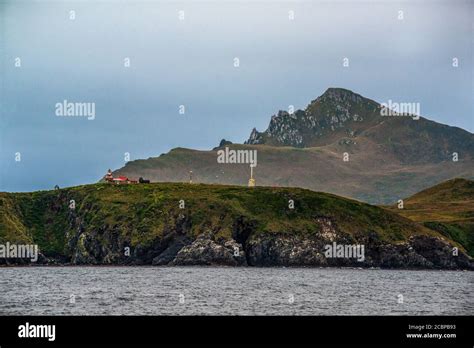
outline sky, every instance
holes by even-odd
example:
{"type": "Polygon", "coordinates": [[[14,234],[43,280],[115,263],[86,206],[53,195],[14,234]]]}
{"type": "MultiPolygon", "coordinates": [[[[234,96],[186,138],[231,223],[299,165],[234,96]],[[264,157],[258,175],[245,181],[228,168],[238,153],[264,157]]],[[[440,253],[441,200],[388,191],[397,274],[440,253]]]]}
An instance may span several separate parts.
{"type": "Polygon", "coordinates": [[[420,103],[422,116],[474,132],[474,1],[240,1],[0,1],[0,191],[32,191],[97,182],[109,169],[119,169],[128,160],[156,157],[176,147],[210,150],[223,138],[240,143],[247,139],[253,127],[261,131],[266,129],[272,115],[293,105],[296,109],[303,108],[330,87],[346,88],[381,103],[387,101],[420,103]],[[91,103],[95,108],[95,117],[59,117],[56,105],[65,101],[76,103],[91,103]],[[349,66],[343,67],[344,58],[348,58],[349,66]]]}

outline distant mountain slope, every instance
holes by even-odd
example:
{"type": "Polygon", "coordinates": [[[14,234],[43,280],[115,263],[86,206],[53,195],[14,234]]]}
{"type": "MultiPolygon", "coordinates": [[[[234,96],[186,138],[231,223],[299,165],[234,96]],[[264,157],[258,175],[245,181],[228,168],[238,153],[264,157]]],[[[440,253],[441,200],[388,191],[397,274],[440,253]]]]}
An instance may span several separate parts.
{"type": "Polygon", "coordinates": [[[153,181],[172,182],[188,182],[189,171],[193,171],[193,182],[247,185],[250,171],[248,165],[217,163],[217,151],[227,146],[231,149],[258,150],[258,165],[255,169],[257,185],[302,187],[317,191],[323,191],[354,198],[371,203],[388,204],[413,194],[425,188],[455,177],[474,178],[474,134],[461,129],[440,124],[421,117],[416,120],[406,116],[381,116],[381,106],[376,102],[344,89],[330,88],[321,96],[311,102],[305,110],[298,110],[291,115],[283,111],[272,117],[268,130],[260,133],[254,129],[245,145],[222,143],[222,147],[207,151],[178,148],[158,157],[129,162],[122,168],[115,171],[113,175],[124,175],[135,178],[142,176],[153,181]]]}
{"type": "Polygon", "coordinates": [[[414,221],[422,223],[427,227],[437,231],[449,238],[454,240],[463,245],[471,256],[474,256],[474,181],[457,178],[442,183],[418,193],[404,200],[404,204],[403,209],[399,209],[395,206],[391,206],[391,210],[400,214],[414,221]]]}
{"type": "Polygon", "coordinates": [[[378,103],[345,89],[337,88],[329,88],[324,94],[311,102],[305,110],[298,110],[291,115],[285,111],[281,111],[271,118],[269,126],[265,132],[259,133],[254,129],[245,144],[264,144],[276,146],[311,147],[328,145],[341,142],[351,146],[360,141],[370,143],[400,162],[405,164],[418,163],[432,163],[445,161],[455,152],[463,154],[464,158],[474,159],[474,135],[462,129],[439,124],[421,117],[417,119],[406,116],[382,116],[382,106],[378,103]]]}
{"type": "Polygon", "coordinates": [[[438,233],[385,209],[329,194],[294,188],[247,187],[194,184],[159,183],[155,184],[95,184],[50,191],[26,193],[0,193],[0,243],[37,243],[43,256],[39,261],[46,263],[184,265],[202,264],[268,266],[352,266],[398,268],[413,268],[474,269],[474,263],[461,251],[460,256],[453,256],[451,250],[455,243],[438,233]],[[364,245],[364,259],[325,257],[325,246],[334,243],[346,245],[364,245]],[[75,200],[75,209],[70,209],[70,201],[75,200]],[[294,201],[294,208],[290,208],[289,200],[294,201]],[[127,256],[126,247],[131,251],[127,256]]]}
{"type": "MultiPolygon", "coordinates": [[[[354,198],[371,203],[391,203],[425,188],[456,176],[472,177],[473,163],[465,161],[418,165],[402,165],[387,160],[385,155],[375,152],[370,157],[362,144],[358,144],[360,151],[350,153],[350,162],[342,161],[342,152],[331,147],[324,147],[300,149],[288,147],[257,146],[233,144],[227,146],[231,149],[258,149],[258,165],[254,172],[258,186],[298,187],[331,193],[354,198]]],[[[201,183],[247,185],[250,174],[249,166],[242,164],[220,164],[216,162],[217,151],[201,151],[178,148],[158,157],[128,162],[123,168],[114,171],[114,175],[123,175],[134,178],[143,177],[150,179],[154,182],[189,182],[189,171],[193,170],[193,181],[201,183]]]]}
{"type": "Polygon", "coordinates": [[[422,204],[436,204],[441,202],[452,203],[474,204],[474,181],[460,178],[456,178],[439,184],[424,190],[408,198],[406,201],[409,205],[422,204]]]}

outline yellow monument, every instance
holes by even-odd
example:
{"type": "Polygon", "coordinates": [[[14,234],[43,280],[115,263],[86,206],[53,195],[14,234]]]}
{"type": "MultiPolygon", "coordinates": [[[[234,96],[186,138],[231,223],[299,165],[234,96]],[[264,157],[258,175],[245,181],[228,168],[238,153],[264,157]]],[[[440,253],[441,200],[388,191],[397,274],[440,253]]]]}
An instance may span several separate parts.
{"type": "Polygon", "coordinates": [[[248,187],[254,187],[256,186],[256,182],[254,178],[253,177],[253,172],[254,164],[250,164],[251,175],[249,180],[248,183],[248,187]]]}

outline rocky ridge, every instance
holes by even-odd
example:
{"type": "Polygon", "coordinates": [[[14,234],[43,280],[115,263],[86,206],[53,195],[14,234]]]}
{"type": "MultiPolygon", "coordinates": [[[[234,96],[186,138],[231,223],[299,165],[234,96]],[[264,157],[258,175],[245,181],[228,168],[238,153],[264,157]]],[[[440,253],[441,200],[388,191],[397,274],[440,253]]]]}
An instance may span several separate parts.
{"type": "Polygon", "coordinates": [[[377,123],[383,121],[382,117],[375,116],[380,113],[380,105],[373,101],[365,98],[348,90],[337,88],[329,88],[324,94],[311,102],[305,110],[297,110],[293,113],[280,110],[276,115],[272,116],[267,130],[263,132],[259,132],[254,128],[251,133],[249,139],[244,143],[253,145],[266,144],[300,147],[307,147],[311,146],[315,139],[322,138],[328,133],[345,127],[346,136],[352,137],[356,135],[356,131],[350,127],[355,123],[364,121],[373,125],[375,119],[377,123]]]}

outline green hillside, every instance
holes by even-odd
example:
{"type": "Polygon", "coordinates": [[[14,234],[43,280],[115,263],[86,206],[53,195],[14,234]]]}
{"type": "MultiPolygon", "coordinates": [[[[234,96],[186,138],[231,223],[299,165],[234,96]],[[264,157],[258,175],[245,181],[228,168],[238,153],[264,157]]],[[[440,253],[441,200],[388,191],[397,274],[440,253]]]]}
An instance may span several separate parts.
{"type": "Polygon", "coordinates": [[[463,245],[471,256],[474,256],[474,181],[458,178],[442,183],[420,192],[404,200],[404,209],[397,209],[395,206],[391,207],[392,211],[396,212],[431,229],[438,231],[443,235],[463,245]]]}
{"type": "Polygon", "coordinates": [[[383,208],[329,194],[296,188],[248,187],[217,185],[169,183],[135,184],[116,185],[101,183],[57,190],[28,193],[0,193],[0,242],[36,243],[48,262],[82,264],[207,264],[278,266],[354,265],[361,266],[447,268],[470,268],[470,261],[464,256],[454,260],[450,253],[453,243],[439,233],[383,208]],[[326,259],[322,255],[323,246],[333,242],[365,245],[367,257],[363,265],[354,260],[326,259]],[[130,248],[130,255],[124,255],[125,248],[130,248]],[[233,255],[235,248],[239,252],[238,256],[233,255]]]}

